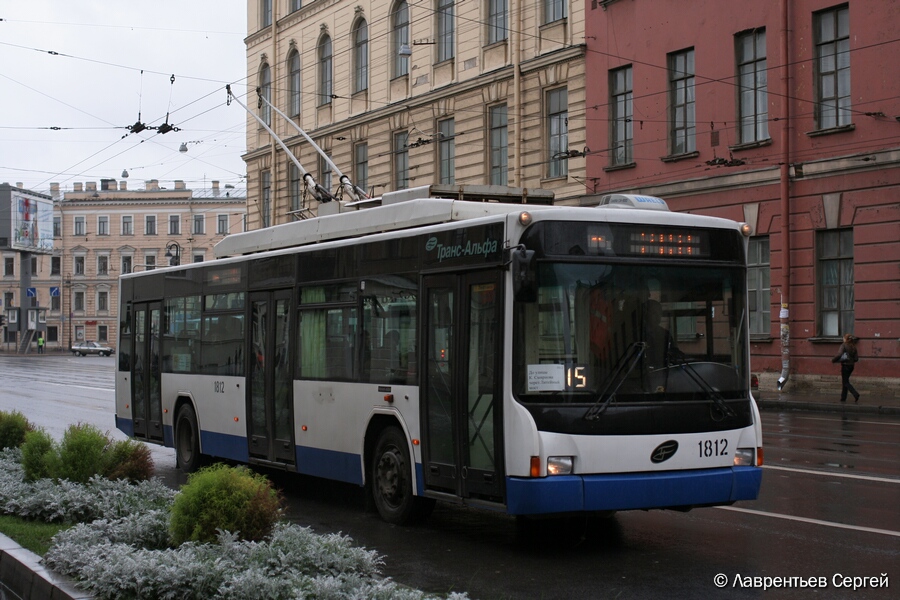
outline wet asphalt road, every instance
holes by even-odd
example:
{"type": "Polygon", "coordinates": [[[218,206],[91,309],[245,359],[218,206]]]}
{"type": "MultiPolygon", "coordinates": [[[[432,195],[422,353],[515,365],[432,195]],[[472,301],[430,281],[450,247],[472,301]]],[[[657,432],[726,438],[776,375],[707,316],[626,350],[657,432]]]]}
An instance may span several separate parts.
{"type": "MultiPolygon", "coordinates": [[[[384,557],[384,573],[401,583],[433,593],[466,592],[471,598],[498,599],[662,598],[758,597],[893,598],[900,583],[900,417],[804,412],[763,412],[766,467],[760,499],[726,508],[699,509],[686,513],[656,511],[620,513],[608,520],[540,523],[526,527],[505,516],[440,504],[424,526],[400,527],[384,523],[367,510],[360,489],[306,477],[272,474],[277,484],[285,488],[289,519],[321,533],[343,532],[358,544],[376,550],[384,557]],[[825,588],[768,589],[753,586],[767,578],[822,578],[825,588]],[[890,588],[843,588],[845,577],[880,577],[886,573],[890,588]],[[723,574],[727,582],[723,589],[715,586],[715,577],[723,574]]],[[[58,438],[70,423],[88,422],[113,431],[113,358],[65,356],[21,357],[0,354],[0,410],[18,409],[58,438]]],[[[173,450],[152,446],[159,476],[174,487],[186,479],[174,468],[173,450]]]]}

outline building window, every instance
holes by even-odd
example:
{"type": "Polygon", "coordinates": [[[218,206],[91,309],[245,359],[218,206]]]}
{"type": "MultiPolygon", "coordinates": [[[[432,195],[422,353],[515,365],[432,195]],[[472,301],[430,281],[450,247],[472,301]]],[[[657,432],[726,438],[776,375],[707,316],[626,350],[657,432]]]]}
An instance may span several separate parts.
{"type": "Polygon", "coordinates": [[[50,275],[61,275],[61,257],[57,256],[53,256],[51,259],[51,271],[50,275]]]}
{"type": "Polygon", "coordinates": [[[367,24],[364,19],[360,19],[355,26],[353,34],[354,87],[353,88],[354,92],[360,92],[368,89],[368,35],[367,24]]]}
{"type": "Polygon", "coordinates": [[[262,200],[261,207],[261,227],[269,227],[271,224],[271,175],[269,171],[263,171],[261,174],[261,196],[262,200]]]}
{"type": "Polygon", "coordinates": [[[260,101],[259,109],[260,113],[260,119],[267,125],[271,125],[271,108],[270,104],[272,97],[271,93],[272,89],[271,84],[271,71],[268,64],[263,64],[260,69],[259,82],[261,96],[266,102],[260,101]]]}
{"type": "Polygon", "coordinates": [[[145,218],[145,235],[156,235],[156,215],[147,215],[145,218]]]}
{"type": "Polygon", "coordinates": [[[109,291],[97,291],[97,311],[108,311],[109,303],[109,291]]]}
{"type": "Polygon", "coordinates": [[[122,217],[121,229],[122,235],[133,235],[133,218],[130,214],[122,217]]]}
{"type": "Polygon", "coordinates": [[[12,277],[15,275],[14,266],[15,259],[11,257],[4,257],[4,276],[8,277],[12,277]]]}
{"type": "MultiPolygon", "coordinates": [[[[332,187],[332,171],[330,166],[323,156],[320,155],[318,159],[319,183],[327,190],[331,191],[332,187]]],[[[325,155],[330,155],[330,151],[324,150],[325,155]]]]}
{"type": "Polygon", "coordinates": [[[217,234],[221,235],[225,235],[228,233],[229,225],[229,220],[227,214],[221,214],[217,216],[217,234]]]}
{"type": "Polygon", "coordinates": [[[736,36],[736,56],[738,72],[740,139],[741,143],[749,143],[768,139],[767,78],[766,39],[765,30],[754,30],[736,36]]]}
{"type": "Polygon", "coordinates": [[[455,21],[455,7],[454,0],[437,0],[437,61],[441,62],[452,59],[455,55],[454,37],[455,21]]]}
{"type": "Polygon", "coordinates": [[[488,0],[488,43],[491,44],[499,42],[508,38],[508,15],[507,0],[488,0]]]}
{"type": "Polygon", "coordinates": [[[133,256],[121,256],[121,272],[124,274],[131,273],[133,269],[133,256]]]}
{"type": "Polygon", "coordinates": [[[146,271],[155,270],[156,268],[156,255],[145,255],[144,263],[146,271]]]}
{"type": "Polygon", "coordinates": [[[273,0],[260,0],[260,28],[264,28],[272,25],[273,13],[272,14],[273,0]]]}
{"type": "Polygon", "coordinates": [[[838,337],[844,334],[854,332],[854,292],[853,229],[835,229],[817,232],[817,269],[819,324],[819,334],[824,337],[838,337]]]}
{"type": "Polygon", "coordinates": [[[169,235],[180,235],[180,219],[179,215],[169,215],[169,222],[168,231],[169,235]]]}
{"type": "Polygon", "coordinates": [[[611,165],[625,165],[633,162],[633,69],[630,65],[610,72],[610,111],[611,165]]]}
{"type": "Polygon", "coordinates": [[[404,189],[409,187],[409,154],[408,145],[409,133],[405,131],[393,133],[393,146],[394,168],[395,189],[404,189]]]}
{"type": "Polygon", "coordinates": [[[694,50],[692,49],[669,55],[670,107],[671,105],[670,122],[671,155],[679,155],[696,151],[696,143],[694,73],[694,50]]]}
{"type": "Polygon", "coordinates": [[[102,255],[97,257],[97,275],[109,275],[109,257],[106,255],[102,255]]]}
{"type": "Polygon", "coordinates": [[[319,91],[318,106],[331,105],[333,92],[332,89],[332,43],[329,36],[325,34],[320,41],[318,49],[319,67],[318,71],[319,75],[319,91]]]}
{"type": "Polygon", "coordinates": [[[508,185],[508,146],[507,105],[503,104],[489,108],[489,132],[490,146],[489,161],[490,181],[491,185],[508,185]]]}
{"type": "Polygon", "coordinates": [[[98,342],[109,342],[108,326],[106,325],[98,325],[98,342]]]}
{"type": "Polygon", "coordinates": [[[86,235],[85,218],[84,216],[76,216],[74,219],[74,235],[78,236],[82,236],[86,235]]]}
{"type": "Polygon", "coordinates": [[[34,275],[38,274],[38,267],[37,256],[32,256],[31,259],[31,273],[34,275]]]}
{"type": "Polygon", "coordinates": [[[438,151],[439,181],[442,184],[454,184],[455,180],[455,122],[453,118],[438,121],[438,135],[439,139],[437,147],[438,151]]]}
{"type": "Polygon", "coordinates": [[[193,219],[192,234],[197,234],[201,235],[205,233],[205,215],[200,214],[193,215],[193,219]]]}
{"type": "Polygon", "coordinates": [[[567,92],[566,87],[549,91],[547,95],[549,138],[549,163],[548,178],[566,177],[568,169],[568,135],[567,131],[568,125],[567,92]]]}
{"type": "Polygon", "coordinates": [[[204,262],[204,255],[202,254],[194,254],[193,257],[193,262],[195,263],[199,263],[204,262]]]}
{"type": "Polygon", "coordinates": [[[364,191],[368,191],[368,154],[367,143],[363,142],[355,144],[353,149],[355,184],[364,191]]]}
{"type": "Polygon", "coordinates": [[[109,234],[109,216],[98,216],[97,229],[97,235],[108,236],[109,234]]]}
{"type": "Polygon", "coordinates": [[[770,244],[768,236],[760,236],[749,239],[748,257],[749,326],[751,334],[770,334],[771,313],[770,292],[770,244]]]}
{"type": "Polygon", "coordinates": [[[59,311],[61,304],[60,295],[50,296],[50,307],[51,311],[59,311]]]}
{"type": "Polygon", "coordinates": [[[544,8],[544,23],[550,23],[564,19],[567,17],[567,0],[542,0],[544,8]]]}
{"type": "Polygon", "coordinates": [[[294,50],[290,55],[288,60],[289,80],[289,112],[290,116],[295,117],[299,116],[301,112],[302,100],[301,94],[302,88],[302,75],[299,51],[294,50]]]}
{"type": "Polygon", "coordinates": [[[73,260],[74,267],[74,275],[85,275],[85,256],[75,256],[73,260]]]}
{"type": "Polygon", "coordinates": [[[849,17],[849,8],[847,5],[819,12],[814,14],[816,49],[815,65],[817,102],[816,107],[816,119],[820,129],[827,129],[851,124],[849,17]]]}
{"type": "Polygon", "coordinates": [[[289,4],[289,8],[290,12],[293,12],[300,9],[302,6],[302,0],[290,0],[289,4]]]}
{"type": "Polygon", "coordinates": [[[75,291],[74,294],[74,305],[73,310],[78,311],[85,311],[85,297],[83,291],[75,291]]]}
{"type": "Polygon", "coordinates": [[[302,207],[302,179],[300,171],[296,164],[290,162],[288,166],[289,178],[289,185],[290,207],[290,211],[299,211],[302,207]]]}
{"type": "Polygon", "coordinates": [[[61,238],[61,217],[57,216],[53,216],[53,238],[61,238]]]}
{"type": "Polygon", "coordinates": [[[407,2],[402,1],[397,3],[394,11],[392,15],[392,56],[393,54],[392,75],[395,78],[409,74],[409,55],[401,55],[400,50],[403,46],[410,48],[409,25],[409,12],[407,2]]]}

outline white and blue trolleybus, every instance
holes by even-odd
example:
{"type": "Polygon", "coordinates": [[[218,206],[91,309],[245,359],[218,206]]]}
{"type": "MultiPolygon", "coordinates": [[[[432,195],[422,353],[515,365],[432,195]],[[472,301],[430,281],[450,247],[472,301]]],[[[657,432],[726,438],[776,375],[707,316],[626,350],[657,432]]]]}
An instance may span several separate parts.
{"type": "Polygon", "coordinates": [[[116,405],[116,427],[134,438],[175,448],[178,467],[190,472],[213,456],[366,486],[382,518],[396,524],[425,516],[437,499],[526,516],[725,505],[757,497],[761,482],[762,444],[759,412],[750,391],[746,251],[748,227],[725,219],[670,212],[662,199],[630,195],[606,195],[598,208],[427,198],[428,188],[399,191],[353,206],[336,203],[332,214],[308,219],[225,237],[216,247],[216,260],[124,275],[120,278],[120,318],[116,405]]]}

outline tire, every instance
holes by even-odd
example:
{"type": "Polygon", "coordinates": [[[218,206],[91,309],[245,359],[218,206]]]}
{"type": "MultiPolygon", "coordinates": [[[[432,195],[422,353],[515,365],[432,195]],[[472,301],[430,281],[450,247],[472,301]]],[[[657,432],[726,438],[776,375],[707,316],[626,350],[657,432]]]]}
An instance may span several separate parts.
{"type": "Polygon", "coordinates": [[[179,410],[175,424],[175,444],[176,466],[185,473],[192,473],[202,466],[202,458],[199,445],[199,430],[195,413],[191,405],[185,404],[179,410]]]}
{"type": "Polygon", "coordinates": [[[376,445],[371,465],[372,498],[379,514],[384,521],[394,524],[406,524],[417,521],[427,516],[434,504],[433,500],[413,496],[412,473],[408,444],[406,438],[398,427],[392,426],[385,429],[381,434],[376,445]]]}

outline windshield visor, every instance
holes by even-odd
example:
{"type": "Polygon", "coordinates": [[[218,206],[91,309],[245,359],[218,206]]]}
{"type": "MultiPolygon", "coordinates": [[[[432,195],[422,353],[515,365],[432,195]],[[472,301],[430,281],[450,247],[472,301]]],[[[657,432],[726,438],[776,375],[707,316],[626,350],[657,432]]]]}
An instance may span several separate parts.
{"type": "Polygon", "coordinates": [[[574,263],[541,261],[536,265],[537,287],[536,301],[515,303],[514,392],[523,403],[594,403],[613,396],[616,402],[638,402],[746,398],[748,393],[744,277],[739,267],[574,263]]]}

